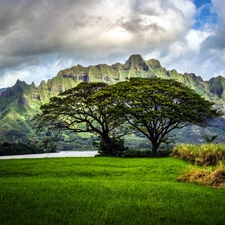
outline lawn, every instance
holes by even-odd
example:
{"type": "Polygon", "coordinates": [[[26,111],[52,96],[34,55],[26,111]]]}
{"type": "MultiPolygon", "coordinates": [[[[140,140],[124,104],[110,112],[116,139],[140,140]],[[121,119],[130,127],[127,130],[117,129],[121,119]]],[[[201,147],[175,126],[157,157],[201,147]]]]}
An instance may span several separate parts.
{"type": "Polygon", "coordinates": [[[178,182],[177,178],[183,170],[188,168],[189,163],[171,157],[163,158],[143,158],[135,159],[123,158],[97,157],[95,158],[62,158],[3,160],[0,161],[0,225],[49,225],[53,224],[68,225],[109,225],[114,224],[123,225],[176,224],[220,225],[225,224],[225,189],[214,189],[210,187],[178,182]]]}

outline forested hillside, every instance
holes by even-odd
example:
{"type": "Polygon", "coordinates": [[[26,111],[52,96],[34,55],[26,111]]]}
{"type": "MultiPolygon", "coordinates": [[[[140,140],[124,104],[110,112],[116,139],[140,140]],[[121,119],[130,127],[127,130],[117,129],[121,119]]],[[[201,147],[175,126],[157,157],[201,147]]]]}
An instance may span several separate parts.
{"type": "MultiPolygon", "coordinates": [[[[43,132],[42,136],[36,136],[35,127],[32,121],[33,116],[38,113],[41,105],[48,102],[51,97],[59,93],[75,86],[81,82],[106,82],[110,84],[126,80],[132,77],[146,77],[144,78],[160,77],[166,79],[174,79],[183,83],[194,90],[206,99],[215,102],[217,108],[224,112],[225,106],[225,78],[221,76],[213,78],[206,82],[200,77],[192,73],[179,74],[176,70],[167,70],[161,66],[160,62],[154,59],[146,61],[139,55],[133,55],[123,64],[117,63],[111,66],[104,64],[86,67],[79,65],[60,71],[56,76],[47,81],[43,81],[37,86],[33,83],[29,85],[22,81],[18,80],[14,86],[7,89],[0,93],[0,142],[6,141],[11,142],[19,141],[22,142],[36,142],[46,135],[43,132]]],[[[217,142],[225,142],[225,119],[222,117],[211,122],[212,126],[204,129],[194,126],[185,128],[176,132],[176,140],[179,142],[200,142],[204,141],[201,135],[209,135],[218,134],[217,142]]],[[[71,138],[71,135],[65,133],[60,136],[59,141],[61,141],[61,150],[71,150],[75,148],[90,148],[92,141],[90,135],[81,135],[74,134],[71,138]]],[[[136,144],[137,147],[144,147],[143,141],[136,144]]],[[[135,136],[129,142],[133,140],[133,146],[135,146],[135,141],[139,138],[135,136]]]]}

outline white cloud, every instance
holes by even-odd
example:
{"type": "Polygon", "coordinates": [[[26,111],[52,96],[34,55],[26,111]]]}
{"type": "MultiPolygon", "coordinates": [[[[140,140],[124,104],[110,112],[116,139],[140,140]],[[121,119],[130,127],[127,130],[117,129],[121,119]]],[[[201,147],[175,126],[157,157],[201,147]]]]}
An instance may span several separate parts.
{"type": "Polygon", "coordinates": [[[26,80],[30,75],[28,71],[26,70],[22,71],[18,71],[14,72],[10,71],[11,72],[6,72],[5,76],[1,79],[1,83],[2,87],[9,87],[13,85],[14,85],[16,80],[26,80]]]}
{"type": "Polygon", "coordinates": [[[185,38],[187,41],[187,49],[188,47],[189,51],[199,53],[201,45],[201,43],[211,34],[205,31],[203,31],[191,29],[187,34],[185,38]]]}
{"type": "Polygon", "coordinates": [[[224,31],[225,17],[222,11],[223,1],[213,0],[213,10],[218,13],[221,25],[215,30],[215,25],[206,24],[199,30],[190,29],[195,22],[196,9],[192,0],[126,0],[122,1],[116,0],[42,0],[38,1],[32,0],[28,1],[20,0],[1,0],[0,7],[0,73],[2,77],[1,87],[13,84],[20,77],[29,83],[34,80],[38,85],[41,80],[55,75],[59,70],[79,63],[85,65],[101,63],[111,64],[118,61],[123,62],[131,54],[138,53],[143,55],[145,59],[158,58],[166,68],[175,68],[181,72],[194,72],[206,77],[216,73],[215,67],[206,71],[205,66],[216,62],[216,58],[220,58],[217,64],[219,72],[224,70],[218,63],[223,60],[224,51],[215,50],[218,45],[223,45],[223,37],[218,30],[224,31]],[[212,38],[215,42],[216,47],[212,46],[212,38]]]}
{"type": "Polygon", "coordinates": [[[224,22],[225,20],[224,7],[225,9],[225,1],[223,0],[212,0],[213,7],[212,10],[213,10],[217,13],[220,20],[224,22]]]}

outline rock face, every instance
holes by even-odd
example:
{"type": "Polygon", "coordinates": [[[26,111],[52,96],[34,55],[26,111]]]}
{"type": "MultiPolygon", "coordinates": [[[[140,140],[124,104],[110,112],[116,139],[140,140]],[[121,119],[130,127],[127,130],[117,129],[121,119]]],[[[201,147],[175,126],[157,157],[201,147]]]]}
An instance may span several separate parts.
{"type": "MultiPolygon", "coordinates": [[[[160,77],[166,79],[174,79],[183,83],[191,88],[208,100],[215,102],[217,107],[224,111],[225,107],[225,95],[224,91],[225,85],[225,78],[221,76],[205,81],[200,77],[192,73],[179,74],[176,70],[167,70],[163,68],[158,60],[152,59],[147,61],[143,59],[141,55],[132,55],[124,64],[118,63],[111,66],[105,64],[101,64],[94,66],[85,67],[78,65],[61,71],[54,77],[46,81],[42,81],[38,87],[33,83],[29,85],[22,81],[18,80],[14,86],[7,89],[0,93],[0,141],[13,141],[18,140],[23,141],[32,140],[32,141],[36,140],[36,136],[34,126],[32,123],[32,119],[35,114],[38,113],[41,105],[48,102],[50,98],[66,90],[75,86],[81,82],[105,82],[112,84],[120,81],[124,81],[132,77],[147,77],[145,78],[160,77]],[[8,134],[12,134],[11,130],[14,130],[13,135],[8,134]],[[25,135],[18,135],[22,132],[25,135]]],[[[202,134],[206,134],[215,133],[219,134],[218,140],[225,142],[225,130],[224,132],[225,123],[223,117],[220,120],[214,121],[215,126],[199,131],[196,134],[193,129],[191,131],[187,129],[183,131],[185,135],[179,130],[178,135],[182,137],[182,135],[191,139],[199,140],[202,134]]]]}
{"type": "Polygon", "coordinates": [[[23,95],[25,94],[22,94],[19,99],[18,102],[23,106],[29,106],[29,102],[25,96],[23,95]]]}
{"type": "Polygon", "coordinates": [[[4,92],[1,93],[2,96],[7,97],[11,97],[17,94],[17,93],[22,91],[23,90],[23,86],[25,83],[26,82],[22,82],[18,80],[17,80],[16,84],[12,87],[7,88],[4,92]]]}
{"type": "Polygon", "coordinates": [[[125,63],[123,67],[124,70],[134,70],[139,71],[137,70],[149,71],[150,69],[150,68],[147,62],[143,59],[141,55],[132,55],[125,63]]]}
{"type": "Polygon", "coordinates": [[[223,98],[221,99],[225,100],[225,92],[224,94],[225,81],[224,77],[220,76],[213,78],[209,80],[210,90],[211,93],[216,95],[219,98],[223,98]]]}
{"type": "Polygon", "coordinates": [[[6,88],[1,88],[0,90],[0,94],[6,91],[6,88]]]}

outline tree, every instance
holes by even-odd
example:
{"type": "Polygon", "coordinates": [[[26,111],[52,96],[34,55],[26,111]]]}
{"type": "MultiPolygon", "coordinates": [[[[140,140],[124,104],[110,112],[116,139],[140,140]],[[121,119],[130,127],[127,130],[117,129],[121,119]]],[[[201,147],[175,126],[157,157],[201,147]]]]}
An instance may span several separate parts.
{"type": "Polygon", "coordinates": [[[207,144],[208,143],[212,143],[218,136],[219,135],[213,135],[210,137],[206,134],[202,136],[205,140],[207,144]]]}
{"type": "Polygon", "coordinates": [[[133,128],[140,132],[150,140],[152,147],[152,155],[156,156],[158,148],[163,142],[168,141],[168,137],[171,131],[175,129],[179,129],[192,124],[203,126],[207,126],[209,119],[217,117],[221,115],[218,111],[212,108],[214,104],[204,99],[194,91],[183,84],[174,80],[170,80],[157,78],[147,79],[149,78],[131,78],[129,81],[119,82],[99,91],[97,95],[107,96],[107,100],[106,105],[110,101],[113,106],[111,109],[118,117],[123,117],[131,126],[133,128]]]}
{"type": "Polygon", "coordinates": [[[47,128],[49,133],[55,138],[62,130],[68,130],[72,132],[76,132],[81,133],[85,132],[97,134],[100,138],[101,147],[101,151],[108,155],[115,155],[116,153],[114,148],[113,150],[114,142],[118,143],[119,136],[117,136],[116,129],[124,122],[123,118],[115,118],[113,113],[108,111],[108,106],[110,103],[109,101],[106,105],[106,97],[102,96],[101,101],[96,101],[93,96],[100,90],[108,86],[106,83],[83,83],[85,82],[79,84],[75,87],[59,94],[58,96],[51,98],[49,103],[41,106],[41,114],[38,114],[35,118],[37,125],[37,132],[43,131],[44,128],[47,128]],[[105,103],[103,106],[101,103],[103,100],[105,103]]]}

